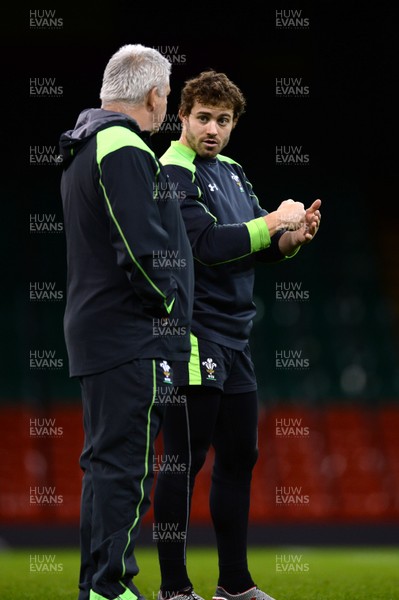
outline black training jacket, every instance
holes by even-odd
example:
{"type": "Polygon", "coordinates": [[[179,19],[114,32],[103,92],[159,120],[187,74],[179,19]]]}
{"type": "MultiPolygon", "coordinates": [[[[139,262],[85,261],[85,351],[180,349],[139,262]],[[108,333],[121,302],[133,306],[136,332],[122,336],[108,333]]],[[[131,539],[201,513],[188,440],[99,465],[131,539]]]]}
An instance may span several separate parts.
{"type": "Polygon", "coordinates": [[[180,206],[193,251],[195,270],[195,288],[192,333],[197,336],[237,350],[243,349],[248,342],[256,309],[253,299],[253,292],[256,260],[268,263],[277,262],[285,259],[278,247],[278,241],[283,231],[277,233],[271,237],[263,217],[268,214],[260,205],[242,168],[237,162],[220,154],[212,159],[202,159],[190,148],[179,142],[172,142],[170,147],[160,159],[168,175],[174,194],[178,194],[181,199],[180,206]]]}
{"type": "Polygon", "coordinates": [[[107,370],[133,359],[164,358],[168,360],[190,360],[190,327],[194,286],[192,253],[177,199],[170,191],[166,175],[149,145],[149,134],[141,131],[135,121],[126,115],[99,109],[88,109],[81,113],[74,129],[61,134],[60,142],[63,164],[61,186],[67,250],[67,299],[64,320],[64,328],[71,376],[82,376],[107,370]]]}

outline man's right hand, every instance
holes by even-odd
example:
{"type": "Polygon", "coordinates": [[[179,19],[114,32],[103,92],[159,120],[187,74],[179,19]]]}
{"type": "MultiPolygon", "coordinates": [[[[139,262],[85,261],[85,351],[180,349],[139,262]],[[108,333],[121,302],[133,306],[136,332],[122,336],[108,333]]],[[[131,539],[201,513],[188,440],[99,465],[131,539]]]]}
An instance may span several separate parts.
{"type": "Polygon", "coordinates": [[[282,229],[293,230],[299,229],[305,222],[306,214],[305,207],[303,203],[289,199],[282,202],[277,209],[277,217],[282,223],[277,225],[278,229],[282,229]]]}
{"type": "Polygon", "coordinates": [[[282,202],[277,209],[277,210],[270,213],[264,217],[269,229],[271,235],[277,231],[283,229],[291,231],[298,229],[304,225],[306,217],[306,211],[303,203],[289,199],[282,202]]]}

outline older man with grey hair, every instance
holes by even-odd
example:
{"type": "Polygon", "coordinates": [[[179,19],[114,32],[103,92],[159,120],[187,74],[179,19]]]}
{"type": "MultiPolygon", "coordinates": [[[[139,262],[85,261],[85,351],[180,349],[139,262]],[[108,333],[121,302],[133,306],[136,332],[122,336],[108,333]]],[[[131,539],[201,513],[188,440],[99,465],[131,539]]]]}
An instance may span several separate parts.
{"type": "Polygon", "coordinates": [[[134,551],[141,520],[150,503],[149,496],[153,478],[153,444],[162,423],[162,405],[158,392],[173,384],[172,361],[189,361],[193,286],[193,265],[192,254],[177,200],[168,190],[168,180],[150,145],[150,135],[157,131],[165,118],[171,68],[170,62],[155,49],[136,44],[123,46],[111,57],[105,69],[100,96],[102,107],[84,110],[79,116],[75,127],[61,135],[60,148],[63,159],[61,186],[67,249],[67,298],[64,321],[70,376],[79,378],[82,396],[85,440],[80,462],[83,473],[80,534],[81,555],[79,600],[136,600],[140,595],[132,579],[138,572],[134,551]],[[179,258],[179,265],[167,260],[160,266],[156,256],[179,258]],[[172,318],[174,335],[168,335],[168,323],[172,318]]]}

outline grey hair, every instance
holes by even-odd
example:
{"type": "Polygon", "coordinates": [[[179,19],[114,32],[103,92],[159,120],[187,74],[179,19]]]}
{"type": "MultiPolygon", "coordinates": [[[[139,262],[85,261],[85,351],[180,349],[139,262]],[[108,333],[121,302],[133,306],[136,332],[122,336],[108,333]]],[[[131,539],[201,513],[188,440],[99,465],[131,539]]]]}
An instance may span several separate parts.
{"type": "Polygon", "coordinates": [[[129,44],[121,47],[110,59],[105,69],[100,94],[100,98],[104,104],[116,102],[121,102],[139,106],[144,100],[147,94],[155,86],[160,96],[166,95],[172,66],[169,60],[154,48],[144,46],[140,44],[129,44]]]}

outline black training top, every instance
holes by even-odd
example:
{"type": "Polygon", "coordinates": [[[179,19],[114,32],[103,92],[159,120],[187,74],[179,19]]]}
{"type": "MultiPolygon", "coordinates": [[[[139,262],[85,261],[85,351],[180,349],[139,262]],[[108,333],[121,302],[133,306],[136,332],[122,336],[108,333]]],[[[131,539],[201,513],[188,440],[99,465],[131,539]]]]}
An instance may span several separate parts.
{"type": "Polygon", "coordinates": [[[134,120],[125,115],[100,109],[89,109],[81,113],[74,129],[61,135],[60,146],[64,162],[61,185],[67,249],[67,299],[64,320],[64,328],[71,376],[87,375],[111,368],[133,359],[162,358],[169,360],[188,360],[190,352],[190,326],[194,285],[192,253],[178,204],[171,193],[165,172],[149,146],[149,135],[141,131],[134,120]]]}
{"type": "Polygon", "coordinates": [[[282,231],[271,237],[263,217],[269,213],[262,209],[242,168],[237,162],[220,154],[212,159],[202,159],[190,148],[179,142],[173,142],[161,159],[169,178],[172,191],[179,199],[183,217],[194,255],[195,275],[195,289],[192,331],[194,335],[240,351],[247,344],[256,310],[253,300],[253,290],[256,261],[277,262],[285,258],[278,248],[278,240],[282,231]]]}

